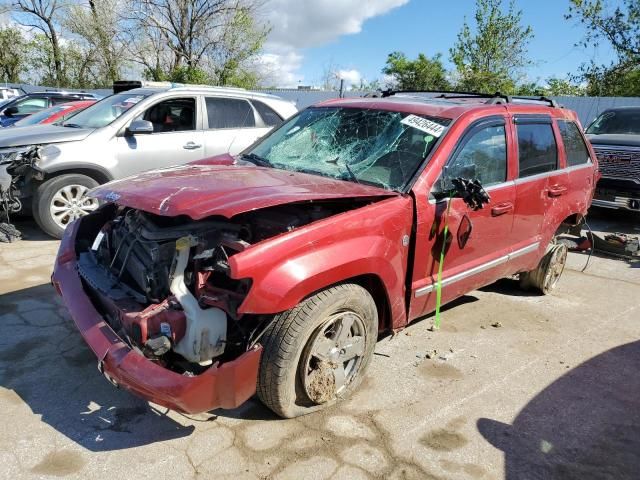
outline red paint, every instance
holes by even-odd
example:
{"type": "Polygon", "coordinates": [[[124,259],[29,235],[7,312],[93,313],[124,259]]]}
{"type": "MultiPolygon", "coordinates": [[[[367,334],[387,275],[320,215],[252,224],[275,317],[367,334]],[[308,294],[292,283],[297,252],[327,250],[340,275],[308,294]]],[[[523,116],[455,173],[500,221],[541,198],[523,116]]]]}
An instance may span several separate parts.
{"type": "Polygon", "coordinates": [[[94,100],[83,101],[72,102],[61,104],[67,107],[67,108],[48,117],[44,120],[38,123],[43,124],[48,124],[56,122],[62,118],[67,116],[71,113],[83,110],[97,102],[94,100]]]}
{"type": "MultiPolygon", "coordinates": [[[[570,216],[585,215],[590,204],[597,175],[597,162],[592,147],[588,144],[594,163],[577,169],[564,169],[567,160],[555,119],[578,120],[572,111],[533,105],[432,104],[399,97],[393,100],[367,99],[333,100],[322,105],[393,110],[451,118],[451,125],[409,193],[405,195],[367,186],[323,177],[240,164],[228,155],[205,159],[186,166],[146,173],[100,187],[95,192],[100,199],[166,216],[187,215],[195,220],[215,215],[229,218],[248,211],[294,202],[334,199],[371,198],[370,203],[249,246],[229,258],[230,276],[236,279],[251,279],[251,287],[236,314],[273,314],[292,308],[309,295],[341,282],[365,279],[382,285],[391,320],[380,328],[399,328],[434,309],[435,291],[416,297],[416,292],[432,287],[436,281],[445,203],[430,200],[430,192],[463,134],[474,121],[495,115],[504,117],[507,139],[508,171],[506,183],[490,190],[492,200],[483,210],[472,211],[459,199],[453,199],[448,223],[453,239],[445,257],[443,277],[460,279],[442,289],[445,302],[508,275],[535,268],[560,224],[570,216]],[[517,134],[512,121],[515,114],[550,115],[559,148],[559,171],[537,178],[518,180],[517,134]],[[474,227],[466,247],[460,248],[455,237],[463,215],[469,216],[474,227]]],[[[84,293],[74,267],[73,241],[77,226],[72,226],[63,240],[53,279],[85,340],[104,363],[105,372],[119,383],[143,397],[178,410],[192,412],[237,405],[254,393],[261,349],[253,350],[232,361],[192,379],[174,374],[130,350],[101,318],[84,293]]],[[[228,309],[229,299],[216,297],[219,292],[210,290],[212,304],[228,309]]],[[[207,293],[206,275],[198,274],[198,291],[207,293]]]]}
{"type": "Polygon", "coordinates": [[[98,187],[94,191],[94,197],[107,201],[117,198],[117,203],[161,215],[169,216],[186,215],[197,220],[214,214],[229,218],[246,211],[295,202],[325,199],[390,196],[395,194],[383,189],[307,174],[254,166],[214,164],[210,158],[205,165],[195,164],[144,173],[98,187]]]}
{"type": "MultiPolygon", "coordinates": [[[[75,258],[67,259],[64,263],[58,258],[55,265],[52,281],[60,292],[74,322],[86,342],[103,366],[104,373],[120,386],[150,401],[181,412],[196,413],[218,408],[235,408],[244,402],[255,393],[258,367],[262,349],[256,348],[245,353],[234,361],[225,363],[218,367],[212,367],[199,376],[189,377],[170,371],[156,364],[134,351],[114,332],[97,311],[85,293],[77,272],[75,258]]],[[[78,221],[67,229],[66,235],[67,241],[61,245],[61,251],[69,242],[73,244],[77,230],[78,221]]]]}

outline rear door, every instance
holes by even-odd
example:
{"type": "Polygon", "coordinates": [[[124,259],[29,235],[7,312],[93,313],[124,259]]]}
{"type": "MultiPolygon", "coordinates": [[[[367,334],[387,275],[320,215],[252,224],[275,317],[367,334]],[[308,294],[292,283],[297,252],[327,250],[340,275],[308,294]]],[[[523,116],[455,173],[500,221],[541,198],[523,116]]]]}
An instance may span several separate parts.
{"type": "MultiPolygon", "coordinates": [[[[416,258],[414,269],[418,277],[417,285],[425,285],[415,289],[411,312],[411,318],[433,310],[435,303],[435,292],[439,258],[442,247],[441,241],[444,221],[448,223],[451,234],[443,265],[443,303],[502,277],[506,270],[511,244],[510,240],[515,204],[515,187],[508,167],[510,154],[508,146],[509,128],[504,116],[494,116],[471,125],[448,160],[445,169],[448,177],[469,177],[469,171],[481,182],[491,197],[490,203],[482,209],[472,210],[461,198],[432,200],[424,212],[419,212],[417,239],[427,245],[416,246],[416,252],[430,252],[431,259],[424,272],[419,272],[424,266],[424,259],[416,258]],[[465,245],[463,235],[470,229],[470,235],[465,245]],[[450,212],[447,216],[446,209],[451,200],[450,212]]],[[[440,187],[436,186],[433,193],[436,198],[441,197],[440,187]]]]}
{"type": "Polygon", "coordinates": [[[117,159],[120,167],[125,175],[153,169],[183,164],[203,158],[205,154],[201,115],[198,109],[198,99],[197,95],[176,97],[159,101],[151,106],[135,119],[140,120],[146,120],[152,123],[154,129],[153,133],[132,136],[125,133],[115,137],[117,159]]]}
{"type": "Polygon", "coordinates": [[[564,209],[563,197],[568,193],[568,177],[559,150],[559,136],[550,115],[516,115],[514,118],[515,132],[518,149],[518,177],[516,181],[516,199],[513,234],[513,252],[511,256],[511,271],[534,268],[539,256],[537,252],[546,246],[549,228],[553,229],[551,220],[561,215],[559,211],[564,209]]]}
{"type": "Polygon", "coordinates": [[[269,127],[264,125],[257,111],[247,99],[213,96],[205,96],[205,106],[206,110],[204,138],[206,157],[227,153],[236,155],[269,131],[269,127]]]}

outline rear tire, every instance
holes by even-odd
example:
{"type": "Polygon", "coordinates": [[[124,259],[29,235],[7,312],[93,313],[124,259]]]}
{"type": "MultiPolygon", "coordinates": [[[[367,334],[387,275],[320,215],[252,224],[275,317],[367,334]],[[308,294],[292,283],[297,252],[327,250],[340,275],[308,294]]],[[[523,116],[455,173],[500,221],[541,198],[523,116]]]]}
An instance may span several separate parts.
{"type": "Polygon", "coordinates": [[[286,418],[301,416],[324,408],[348,396],[359,384],[373,353],[377,339],[378,327],[378,317],[375,302],[367,290],[357,284],[342,284],[322,291],[305,300],[292,309],[277,315],[264,337],[263,350],[258,378],[257,393],[260,400],[275,413],[286,418]]]}
{"type": "Polygon", "coordinates": [[[520,274],[520,284],[523,289],[527,290],[533,288],[545,295],[549,294],[556,286],[565,268],[568,251],[567,245],[563,243],[554,243],[548,248],[547,252],[541,260],[537,268],[531,271],[520,274]]]}
{"type": "Polygon", "coordinates": [[[87,197],[87,192],[100,184],[91,177],[80,174],[65,174],[50,179],[39,185],[33,198],[32,210],[35,221],[44,232],[55,238],[61,239],[67,225],[74,220],[95,210],[98,206],[98,201],[87,197]]]}

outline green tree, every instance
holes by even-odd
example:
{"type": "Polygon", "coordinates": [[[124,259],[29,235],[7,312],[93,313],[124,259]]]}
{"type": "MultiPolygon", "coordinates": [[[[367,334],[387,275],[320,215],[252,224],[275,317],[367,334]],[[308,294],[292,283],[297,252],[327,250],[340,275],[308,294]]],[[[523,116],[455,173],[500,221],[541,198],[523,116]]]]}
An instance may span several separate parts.
{"type": "Polygon", "coordinates": [[[437,54],[431,58],[429,58],[421,52],[415,60],[408,59],[404,53],[396,51],[388,55],[386,65],[381,72],[393,78],[393,88],[400,90],[450,90],[450,84],[447,78],[447,73],[441,59],[443,55],[437,54]]]}
{"type": "Polygon", "coordinates": [[[587,91],[588,95],[607,96],[640,96],[640,0],[625,0],[613,10],[605,0],[570,0],[570,8],[567,19],[576,18],[586,27],[587,33],[582,43],[583,46],[597,46],[604,42],[610,45],[618,55],[616,59],[611,65],[598,65],[593,62],[582,64],[581,72],[576,78],[587,81],[587,91]]]}
{"type": "Polygon", "coordinates": [[[19,29],[11,27],[0,28],[0,81],[12,83],[19,83],[22,72],[25,65],[25,52],[26,40],[19,29]]]}
{"type": "Polygon", "coordinates": [[[454,46],[450,51],[451,60],[456,67],[458,78],[458,87],[463,90],[493,93],[499,91],[504,94],[516,92],[518,83],[524,78],[524,69],[533,63],[528,57],[528,45],[533,36],[532,28],[522,24],[522,11],[516,9],[514,0],[510,1],[505,13],[502,0],[476,0],[475,27],[473,31],[466,20],[454,46]]]}
{"type": "Polygon", "coordinates": [[[544,94],[548,96],[582,96],[586,95],[586,88],[583,86],[574,82],[571,79],[552,77],[547,80],[547,85],[544,89],[544,94]]]}

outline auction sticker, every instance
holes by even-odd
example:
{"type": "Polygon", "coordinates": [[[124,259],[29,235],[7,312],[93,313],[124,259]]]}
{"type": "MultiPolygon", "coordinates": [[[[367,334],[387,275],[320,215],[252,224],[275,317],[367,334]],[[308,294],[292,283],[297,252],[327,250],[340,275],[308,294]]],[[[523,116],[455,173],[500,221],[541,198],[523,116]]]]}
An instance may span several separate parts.
{"type": "Polygon", "coordinates": [[[401,123],[417,129],[427,133],[436,137],[440,137],[443,133],[446,127],[430,120],[421,117],[416,115],[411,114],[404,118],[401,123]]]}

